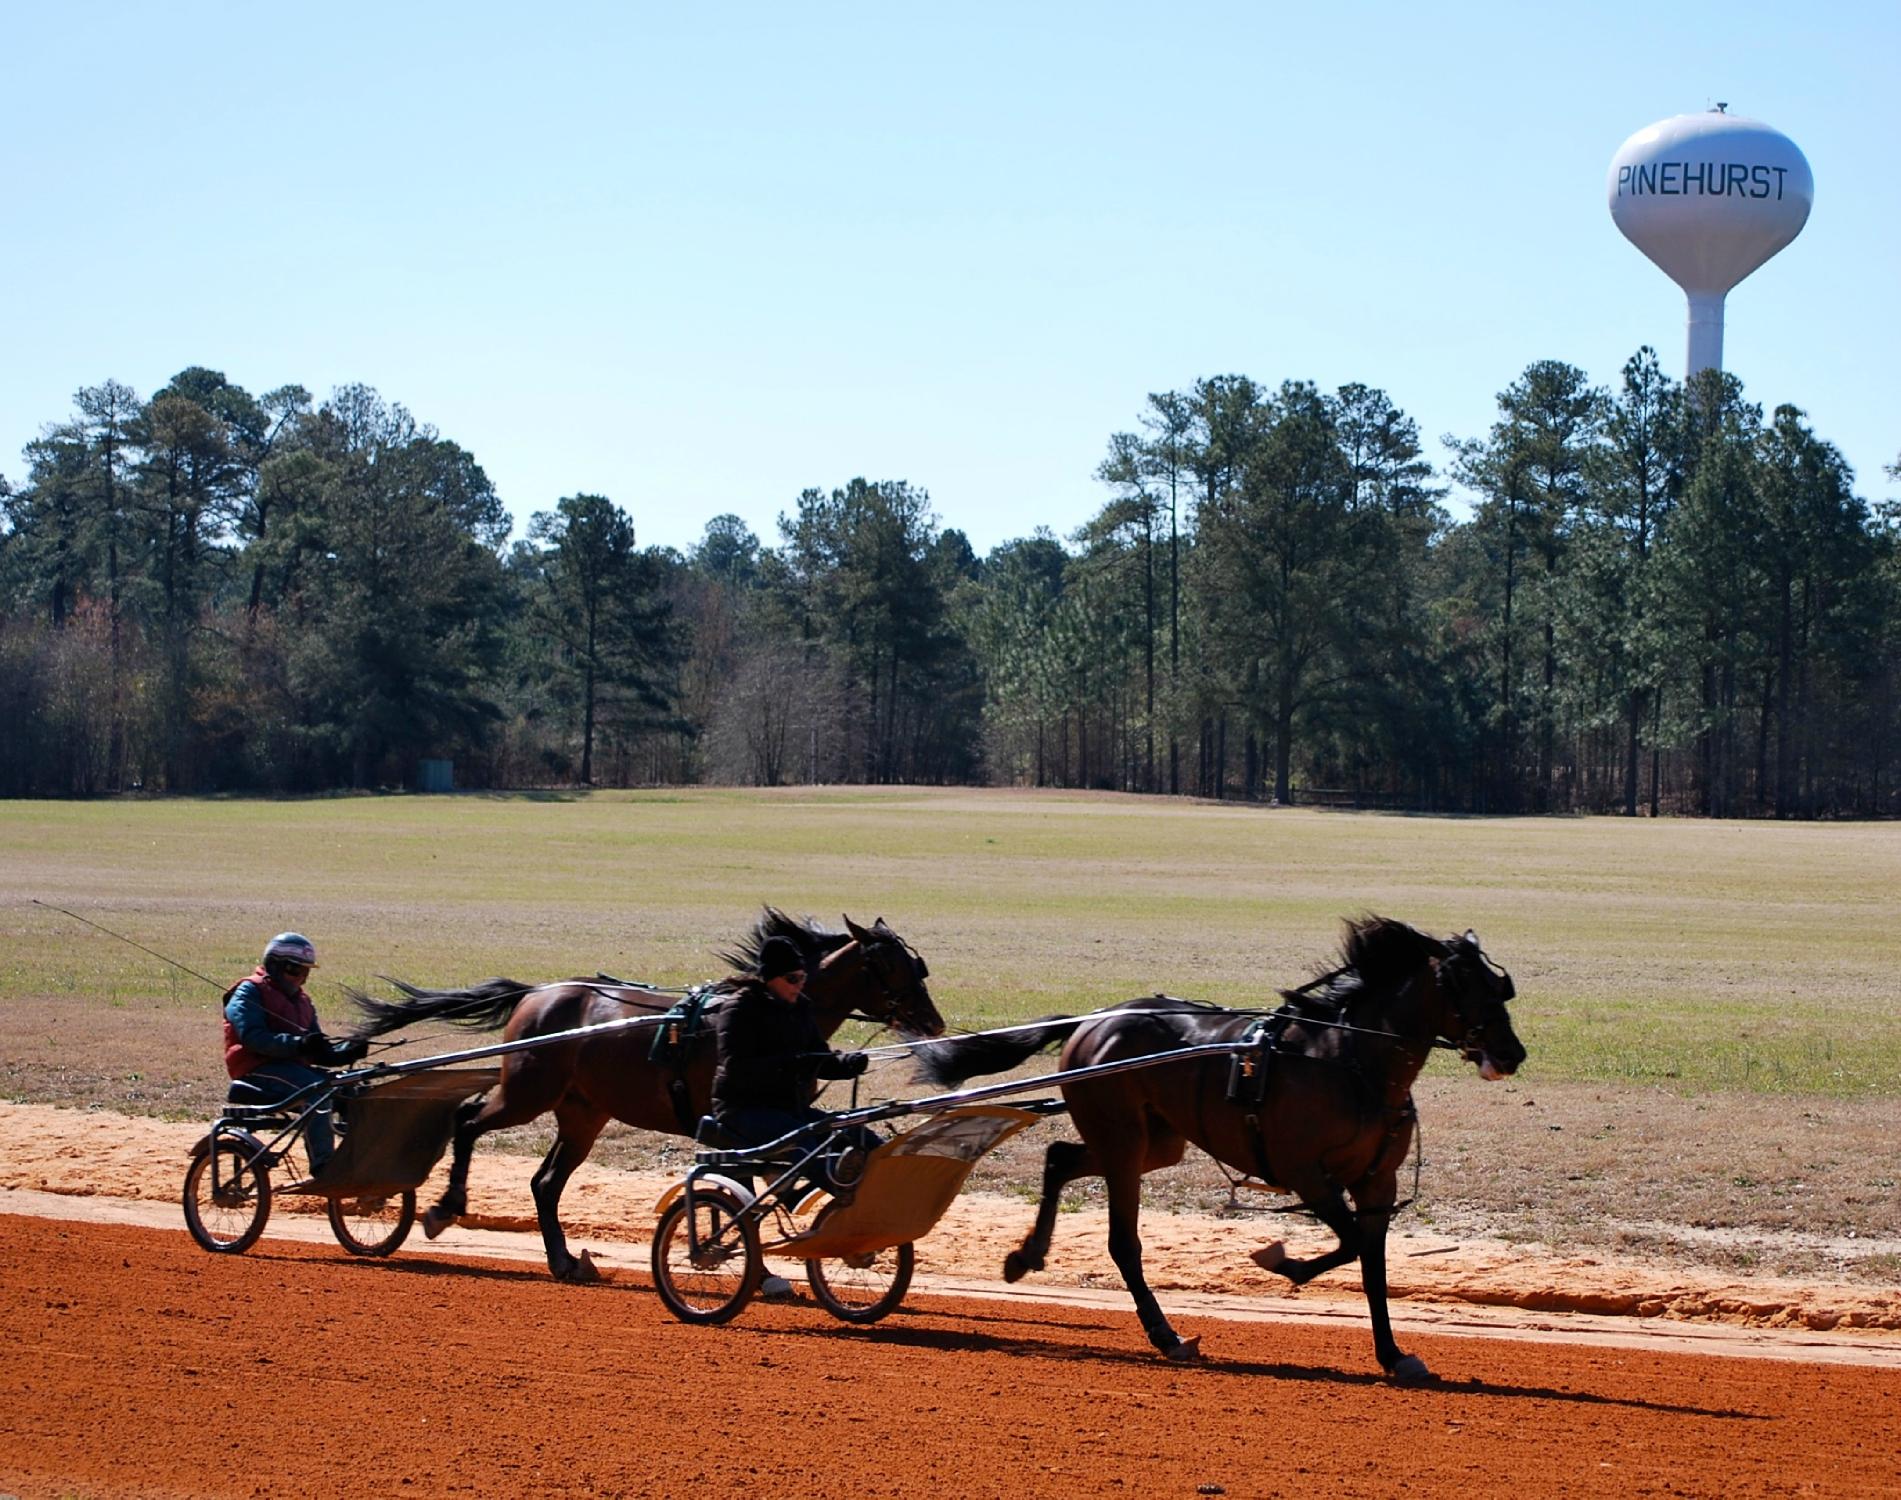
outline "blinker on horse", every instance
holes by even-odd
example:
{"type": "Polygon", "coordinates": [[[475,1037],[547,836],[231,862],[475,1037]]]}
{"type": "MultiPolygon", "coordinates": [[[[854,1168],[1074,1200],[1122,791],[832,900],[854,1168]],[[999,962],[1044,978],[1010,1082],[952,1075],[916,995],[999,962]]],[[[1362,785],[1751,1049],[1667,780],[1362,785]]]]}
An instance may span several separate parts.
{"type": "MultiPolygon", "coordinates": [[[[424,1217],[425,1232],[433,1239],[467,1210],[467,1179],[474,1142],[491,1131],[521,1125],[553,1110],[558,1134],[531,1181],[550,1271],[560,1281],[599,1280],[590,1256],[571,1254],[557,1214],[562,1192],[610,1119],[662,1133],[691,1135],[693,1125],[709,1108],[715,1057],[710,1031],[689,1039],[675,1063],[657,1061],[652,1028],[633,1028],[577,1038],[504,1056],[498,1084],[457,1113],[448,1185],[424,1217]]],[[[925,984],[929,967],[881,917],[868,929],[845,919],[846,932],[831,933],[768,907],[743,942],[722,957],[739,969],[754,968],[765,940],[777,936],[791,939],[806,958],[813,1017],[827,1039],[854,1015],[894,1028],[908,1038],[941,1036],[945,1028],[925,984]]],[[[358,1034],[374,1036],[422,1021],[445,1021],[475,1029],[503,1028],[503,1041],[514,1042],[669,1009],[652,992],[599,980],[570,980],[532,987],[499,977],[463,990],[427,990],[396,982],[404,998],[395,1002],[352,996],[367,1021],[358,1034]]]]}
{"type": "MultiPolygon", "coordinates": [[[[1508,973],[1489,961],[1473,932],[1441,941],[1386,917],[1348,923],[1339,968],[1287,998],[1258,1089],[1232,1089],[1229,1058],[1186,1059],[1068,1083],[1061,1088],[1080,1141],[1055,1141],[1046,1152],[1042,1197],[1033,1228],[1003,1266],[1009,1282],[1044,1267],[1063,1186],[1089,1176],[1105,1178],[1109,1210],[1108,1246],[1153,1346],[1175,1361],[1197,1358],[1198,1342],[1177,1335],[1145,1280],[1138,1229],[1141,1176],[1179,1162],[1192,1142],[1227,1167],[1290,1192],[1338,1236],[1337,1248],[1310,1259],[1289,1259],[1277,1244],[1256,1255],[1259,1262],[1299,1286],[1336,1267],[1359,1261],[1380,1367],[1403,1382],[1429,1378],[1425,1362],[1400,1350],[1393,1336],[1387,1303],[1386,1238],[1398,1197],[1398,1174],[1414,1139],[1412,1085],[1435,1046],[1456,1050],[1489,1081],[1511,1075],[1527,1056],[1506,1011],[1515,989],[1508,973]]],[[[1013,1067],[1044,1047],[1063,1040],[1062,1071],[1244,1038],[1259,1016],[1156,995],[1084,1017],[1059,1017],[1015,1035],[957,1038],[920,1048],[926,1077],[946,1086],[1013,1067]]]]}

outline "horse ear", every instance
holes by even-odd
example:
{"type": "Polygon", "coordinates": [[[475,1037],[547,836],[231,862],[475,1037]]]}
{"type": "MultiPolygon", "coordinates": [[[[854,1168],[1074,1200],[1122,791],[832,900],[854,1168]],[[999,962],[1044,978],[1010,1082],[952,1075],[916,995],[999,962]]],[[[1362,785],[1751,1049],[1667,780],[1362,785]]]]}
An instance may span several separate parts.
{"type": "Polygon", "coordinates": [[[849,915],[843,915],[844,925],[854,940],[865,944],[869,939],[871,934],[853,922],[849,915]]]}
{"type": "Polygon", "coordinates": [[[1476,950],[1481,946],[1474,930],[1468,928],[1463,936],[1463,942],[1476,950]]]}

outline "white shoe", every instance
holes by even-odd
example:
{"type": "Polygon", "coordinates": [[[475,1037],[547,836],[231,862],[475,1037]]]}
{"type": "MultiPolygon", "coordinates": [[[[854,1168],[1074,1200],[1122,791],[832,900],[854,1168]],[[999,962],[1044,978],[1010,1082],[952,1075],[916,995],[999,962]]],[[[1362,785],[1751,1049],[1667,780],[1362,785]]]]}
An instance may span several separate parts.
{"type": "Polygon", "coordinates": [[[762,1298],[769,1301],[789,1300],[795,1295],[792,1283],[785,1277],[775,1274],[768,1274],[763,1279],[760,1286],[759,1293],[762,1298]]]}

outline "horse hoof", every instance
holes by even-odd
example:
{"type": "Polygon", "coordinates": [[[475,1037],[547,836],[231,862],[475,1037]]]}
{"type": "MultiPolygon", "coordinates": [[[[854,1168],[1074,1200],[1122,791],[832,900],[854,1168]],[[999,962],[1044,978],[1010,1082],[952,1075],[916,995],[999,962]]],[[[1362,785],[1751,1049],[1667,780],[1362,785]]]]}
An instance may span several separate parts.
{"type": "Polygon", "coordinates": [[[1396,1383],[1403,1385],[1416,1385],[1432,1379],[1431,1371],[1421,1358],[1411,1355],[1404,1355],[1396,1362],[1389,1373],[1396,1383]]]}
{"type": "Polygon", "coordinates": [[[1027,1257],[1020,1251],[1012,1251],[1007,1255],[1003,1269],[1004,1280],[1008,1283],[1014,1283],[1021,1280],[1029,1271],[1036,1268],[1031,1265],[1027,1257]]]}
{"type": "Polygon", "coordinates": [[[422,1225],[426,1239],[434,1240],[455,1223],[456,1215],[440,1212],[436,1207],[432,1207],[423,1214],[422,1225]]]}
{"type": "Polygon", "coordinates": [[[1199,1336],[1178,1340],[1176,1344],[1164,1352],[1169,1361],[1177,1363],[1195,1363],[1200,1361],[1199,1336]]]}
{"type": "Polygon", "coordinates": [[[787,1278],[776,1274],[769,1274],[763,1278],[759,1288],[759,1295],[766,1301],[785,1301],[793,1299],[795,1292],[793,1285],[787,1278]]]}
{"type": "Polygon", "coordinates": [[[1275,1241],[1252,1252],[1249,1257],[1260,1268],[1272,1272],[1279,1272],[1288,1258],[1283,1242],[1275,1241]]]}
{"type": "Polygon", "coordinates": [[[579,1256],[570,1260],[564,1269],[551,1268],[556,1279],[562,1283],[579,1285],[600,1283],[605,1279],[602,1272],[597,1268],[587,1250],[583,1250],[579,1256]]]}

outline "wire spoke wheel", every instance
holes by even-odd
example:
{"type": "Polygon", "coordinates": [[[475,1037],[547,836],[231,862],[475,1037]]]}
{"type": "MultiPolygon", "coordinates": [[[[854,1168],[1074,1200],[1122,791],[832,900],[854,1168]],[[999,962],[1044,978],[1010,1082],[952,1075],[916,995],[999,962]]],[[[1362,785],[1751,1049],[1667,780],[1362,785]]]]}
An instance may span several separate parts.
{"type": "Polygon", "coordinates": [[[389,1256],[404,1242],[414,1222],[417,1198],[412,1190],[385,1195],[332,1197],[327,1204],[327,1212],[333,1235],[350,1254],[368,1257],[389,1256]]]}
{"type": "Polygon", "coordinates": [[[738,1314],[755,1293],[763,1277],[763,1263],[756,1224],[742,1215],[739,1203],[726,1192],[710,1191],[681,1196],[662,1215],[651,1246],[654,1285],[665,1306],[678,1318],[689,1323],[724,1323],[738,1314]]]}
{"type": "MultiPolygon", "coordinates": [[[[809,1285],[816,1300],[835,1318],[854,1324],[872,1324],[898,1308],[911,1282],[915,1264],[914,1245],[909,1243],[846,1256],[807,1259],[805,1263],[809,1285]]],[[[828,1205],[813,1222],[812,1233],[822,1232],[827,1216],[844,1205],[828,1205]]]]}
{"type": "Polygon", "coordinates": [[[220,1139],[192,1161],[184,1181],[182,1204],[188,1229],[201,1248],[214,1253],[241,1253],[251,1247],[261,1234],[271,1210],[271,1191],[267,1169],[251,1162],[254,1152],[233,1139],[220,1139]]]}

